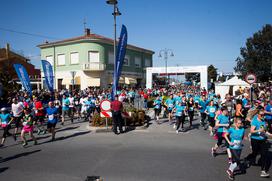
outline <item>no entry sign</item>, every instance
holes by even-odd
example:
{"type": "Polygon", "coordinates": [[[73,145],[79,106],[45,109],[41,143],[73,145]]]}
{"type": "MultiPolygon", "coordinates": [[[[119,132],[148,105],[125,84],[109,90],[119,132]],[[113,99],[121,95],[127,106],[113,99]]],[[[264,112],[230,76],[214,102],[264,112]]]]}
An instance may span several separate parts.
{"type": "Polygon", "coordinates": [[[109,100],[103,100],[100,104],[101,111],[100,114],[101,117],[105,117],[109,118],[107,117],[112,117],[112,114],[110,110],[112,108],[110,107],[111,103],[109,100]]]}
{"type": "Polygon", "coordinates": [[[248,82],[250,84],[254,84],[257,80],[256,75],[251,73],[249,74],[247,74],[245,78],[246,82],[248,82]]]}

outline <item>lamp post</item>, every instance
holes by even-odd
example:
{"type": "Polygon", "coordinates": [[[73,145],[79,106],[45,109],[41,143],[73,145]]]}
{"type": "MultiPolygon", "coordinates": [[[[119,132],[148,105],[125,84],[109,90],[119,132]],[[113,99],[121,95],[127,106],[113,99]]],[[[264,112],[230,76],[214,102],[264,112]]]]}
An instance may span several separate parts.
{"type": "Polygon", "coordinates": [[[170,55],[172,57],[174,56],[173,51],[170,49],[165,48],[165,49],[160,50],[159,54],[159,58],[162,58],[162,53],[165,61],[165,71],[167,79],[166,80],[166,85],[170,84],[169,83],[169,76],[167,72],[167,66],[168,56],[170,55]]]}
{"type": "MultiPolygon", "coordinates": [[[[121,14],[117,6],[118,2],[117,0],[107,0],[106,2],[108,3],[106,4],[113,5],[113,11],[112,15],[114,16],[114,69],[113,84],[113,86],[117,80],[115,79],[117,78],[116,71],[117,71],[116,68],[116,17],[121,15],[121,14]]],[[[115,95],[116,92],[117,86],[116,88],[114,85],[114,90],[113,91],[115,95]]]]}

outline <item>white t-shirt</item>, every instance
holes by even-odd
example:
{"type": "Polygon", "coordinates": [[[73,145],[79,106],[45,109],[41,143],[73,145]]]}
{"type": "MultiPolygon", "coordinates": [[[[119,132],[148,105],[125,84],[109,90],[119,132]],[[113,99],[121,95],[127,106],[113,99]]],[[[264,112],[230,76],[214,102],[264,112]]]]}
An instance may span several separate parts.
{"type": "Polygon", "coordinates": [[[72,97],[70,97],[68,98],[70,103],[69,106],[70,107],[74,107],[74,98],[72,97]]]}
{"type": "Polygon", "coordinates": [[[16,117],[20,117],[23,111],[24,107],[22,102],[18,102],[17,104],[13,103],[12,104],[12,108],[13,116],[16,117]]]}

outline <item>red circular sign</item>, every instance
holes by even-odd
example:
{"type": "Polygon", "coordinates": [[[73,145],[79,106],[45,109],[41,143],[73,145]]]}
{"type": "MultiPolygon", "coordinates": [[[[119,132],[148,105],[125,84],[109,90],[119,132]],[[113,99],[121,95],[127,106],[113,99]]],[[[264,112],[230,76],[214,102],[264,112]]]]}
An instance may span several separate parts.
{"type": "Polygon", "coordinates": [[[249,74],[247,74],[245,78],[246,82],[249,82],[247,83],[252,84],[256,82],[257,80],[256,75],[251,73],[249,74]]]}
{"type": "Polygon", "coordinates": [[[104,100],[100,103],[100,107],[102,111],[110,111],[111,107],[110,104],[111,106],[111,102],[108,100],[104,100]]]}

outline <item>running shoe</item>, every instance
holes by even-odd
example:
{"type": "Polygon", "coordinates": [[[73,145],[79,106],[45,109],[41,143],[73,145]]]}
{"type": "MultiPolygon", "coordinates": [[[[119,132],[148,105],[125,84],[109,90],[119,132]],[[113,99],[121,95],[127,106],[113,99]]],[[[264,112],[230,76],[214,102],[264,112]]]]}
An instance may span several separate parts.
{"type": "Polygon", "coordinates": [[[176,129],[176,125],[174,123],[173,129],[176,129]]]}
{"type": "Polygon", "coordinates": [[[210,132],[210,136],[213,136],[213,132],[210,132]]]}
{"type": "Polygon", "coordinates": [[[37,139],[35,142],[34,140],[34,145],[37,145],[38,144],[37,139]]]}
{"type": "Polygon", "coordinates": [[[230,180],[234,180],[234,176],[232,171],[230,170],[225,171],[227,172],[228,176],[228,177],[230,180]]]}
{"type": "Polygon", "coordinates": [[[60,123],[63,127],[64,123],[63,122],[60,123]]]}
{"type": "Polygon", "coordinates": [[[14,141],[18,140],[17,139],[16,135],[13,135],[14,141]]]}
{"type": "Polygon", "coordinates": [[[24,147],[25,147],[29,144],[26,142],[25,142],[21,145],[24,147]]]}
{"type": "Polygon", "coordinates": [[[211,153],[214,158],[216,156],[216,152],[214,148],[213,147],[211,153]]]}
{"type": "Polygon", "coordinates": [[[180,133],[179,132],[179,130],[176,130],[176,134],[180,133]]]}
{"type": "Polygon", "coordinates": [[[260,177],[261,177],[265,178],[271,176],[265,171],[261,171],[260,177]]]}

